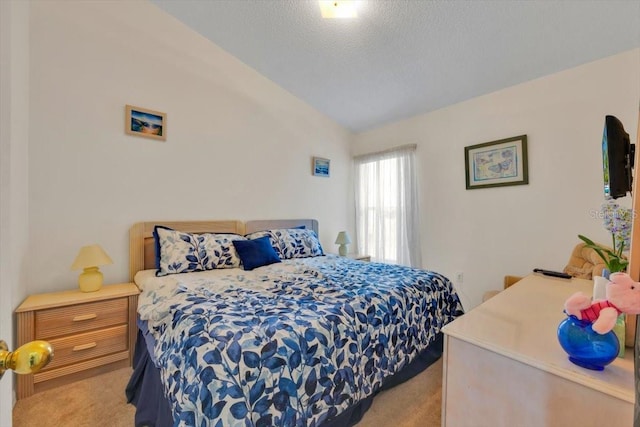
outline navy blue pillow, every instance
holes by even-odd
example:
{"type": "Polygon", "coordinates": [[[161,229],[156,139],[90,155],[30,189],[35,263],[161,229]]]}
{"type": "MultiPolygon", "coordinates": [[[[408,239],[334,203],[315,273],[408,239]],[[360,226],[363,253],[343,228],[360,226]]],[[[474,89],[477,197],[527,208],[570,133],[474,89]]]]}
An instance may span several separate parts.
{"type": "Polygon", "coordinates": [[[161,250],[159,238],[157,231],[158,228],[160,228],[173,231],[174,230],[168,227],[156,225],[153,230],[152,234],[154,238],[155,248],[155,268],[160,271],[161,251],[161,250]]]}
{"type": "Polygon", "coordinates": [[[281,262],[281,261],[271,244],[268,235],[260,238],[252,240],[234,240],[232,242],[242,262],[244,270],[252,270],[255,268],[275,263],[281,262]]]}

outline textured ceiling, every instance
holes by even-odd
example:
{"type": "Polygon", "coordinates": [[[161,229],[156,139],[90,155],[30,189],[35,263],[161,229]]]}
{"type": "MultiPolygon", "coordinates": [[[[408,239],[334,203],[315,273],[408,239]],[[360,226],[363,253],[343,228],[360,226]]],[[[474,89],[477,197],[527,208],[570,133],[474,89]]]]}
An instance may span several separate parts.
{"type": "Polygon", "coordinates": [[[640,1],[427,1],[363,0],[357,20],[322,20],[317,0],[150,0],[155,4],[268,78],[347,128],[357,132],[373,128],[389,122],[426,112],[640,46],[640,1]]]}

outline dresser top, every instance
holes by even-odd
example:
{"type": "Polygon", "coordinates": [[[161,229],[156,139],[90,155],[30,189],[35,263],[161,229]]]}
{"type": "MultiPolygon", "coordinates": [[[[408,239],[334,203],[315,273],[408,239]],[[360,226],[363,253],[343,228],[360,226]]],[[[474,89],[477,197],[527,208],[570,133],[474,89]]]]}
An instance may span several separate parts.
{"type": "Polygon", "coordinates": [[[590,296],[593,291],[593,281],[580,279],[561,279],[538,275],[530,275],[444,327],[443,332],[448,335],[583,385],[593,388],[631,403],[635,402],[633,349],[626,349],[624,358],[617,358],[602,371],[595,371],[579,367],[569,361],[557,338],[557,327],[566,317],[563,311],[564,301],[575,292],[580,291],[590,296]]]}
{"type": "Polygon", "coordinates": [[[78,304],[116,298],[124,297],[138,294],[139,290],[135,283],[122,283],[122,284],[103,285],[98,291],[92,292],[83,292],[78,289],[56,292],[32,295],[26,298],[20,306],[16,309],[16,313],[78,304]]]}

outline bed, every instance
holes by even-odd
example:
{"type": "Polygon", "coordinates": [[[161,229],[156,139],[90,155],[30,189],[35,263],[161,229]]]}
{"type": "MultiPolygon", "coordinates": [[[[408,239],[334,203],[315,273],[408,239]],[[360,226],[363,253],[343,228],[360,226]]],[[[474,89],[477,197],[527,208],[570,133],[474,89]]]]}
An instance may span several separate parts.
{"type": "Polygon", "coordinates": [[[375,395],[418,374],[442,355],[442,327],[464,312],[451,283],[439,273],[399,266],[363,262],[324,253],[317,238],[318,222],[310,220],[158,222],[137,223],[130,229],[130,274],[141,289],[138,310],[139,333],[134,356],[134,370],[126,391],[129,402],[136,406],[135,426],[351,426],[358,421],[371,404],[375,395]],[[197,237],[203,254],[191,251],[185,264],[169,258],[157,258],[158,251],[168,252],[197,237]],[[279,260],[253,266],[257,247],[275,251],[279,260]],[[199,268],[195,254],[218,268],[199,268]],[[217,243],[203,243],[203,235],[217,243]],[[187,264],[193,269],[188,271],[179,270],[187,264]]]}

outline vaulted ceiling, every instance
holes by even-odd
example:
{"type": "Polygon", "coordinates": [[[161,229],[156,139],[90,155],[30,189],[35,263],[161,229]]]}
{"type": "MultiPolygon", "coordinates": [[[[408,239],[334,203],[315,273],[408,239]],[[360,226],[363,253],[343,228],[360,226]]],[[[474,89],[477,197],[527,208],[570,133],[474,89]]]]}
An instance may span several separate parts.
{"type": "Polygon", "coordinates": [[[389,122],[438,109],[468,99],[634,48],[640,47],[640,1],[516,1],[366,0],[360,2],[358,19],[321,19],[318,2],[314,0],[150,0],[157,5],[249,66],[352,131],[358,132],[377,127],[389,122]]]}

